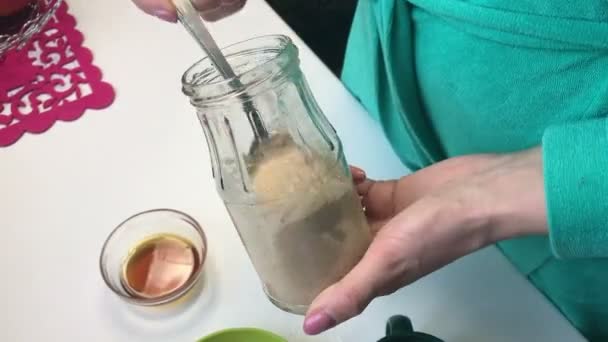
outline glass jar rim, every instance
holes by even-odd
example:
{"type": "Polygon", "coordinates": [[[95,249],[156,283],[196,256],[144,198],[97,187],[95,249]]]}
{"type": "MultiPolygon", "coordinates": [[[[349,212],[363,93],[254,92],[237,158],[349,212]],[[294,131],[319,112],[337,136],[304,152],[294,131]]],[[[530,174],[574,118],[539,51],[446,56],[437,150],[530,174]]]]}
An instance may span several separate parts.
{"type": "Polygon", "coordinates": [[[287,68],[290,64],[297,63],[298,50],[289,37],[284,35],[277,34],[259,36],[231,44],[221,48],[224,55],[229,62],[240,57],[250,57],[256,55],[260,56],[265,54],[266,58],[240,71],[239,66],[231,63],[234,70],[237,75],[235,78],[227,79],[222,78],[208,56],[203,58],[196,62],[185,71],[182,77],[182,87],[183,93],[190,97],[194,105],[213,105],[230,98],[235,98],[246,92],[251,95],[260,91],[259,86],[285,73],[287,68]],[[233,86],[235,79],[241,81],[238,89],[233,86]]]}

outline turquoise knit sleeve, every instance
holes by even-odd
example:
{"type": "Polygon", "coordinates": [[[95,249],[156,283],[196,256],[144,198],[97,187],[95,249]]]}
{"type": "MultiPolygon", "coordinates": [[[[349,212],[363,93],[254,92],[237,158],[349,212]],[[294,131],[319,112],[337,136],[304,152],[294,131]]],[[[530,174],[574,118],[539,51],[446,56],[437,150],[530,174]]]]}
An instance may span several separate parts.
{"type": "Polygon", "coordinates": [[[563,259],[608,257],[608,119],[598,119],[559,126],[549,127],[543,135],[543,161],[550,241],[555,257],[563,259]]]}

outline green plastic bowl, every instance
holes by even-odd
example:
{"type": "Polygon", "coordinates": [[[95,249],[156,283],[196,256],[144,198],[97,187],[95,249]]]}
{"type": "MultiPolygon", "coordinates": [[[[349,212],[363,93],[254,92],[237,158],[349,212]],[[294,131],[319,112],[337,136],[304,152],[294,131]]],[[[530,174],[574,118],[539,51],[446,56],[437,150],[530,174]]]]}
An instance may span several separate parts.
{"type": "Polygon", "coordinates": [[[253,328],[232,328],[218,331],[200,339],[196,342],[287,342],[287,340],[270,332],[264,330],[253,328]]]}

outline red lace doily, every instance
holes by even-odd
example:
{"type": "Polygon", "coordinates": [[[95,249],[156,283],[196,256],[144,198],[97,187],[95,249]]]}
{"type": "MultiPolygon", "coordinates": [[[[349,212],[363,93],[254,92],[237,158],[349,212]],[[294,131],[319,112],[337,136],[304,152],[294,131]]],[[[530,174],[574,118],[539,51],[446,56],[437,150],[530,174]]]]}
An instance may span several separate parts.
{"type": "Polygon", "coordinates": [[[76,28],[76,19],[68,13],[68,4],[64,1],[60,6],[54,16],[40,32],[33,36],[23,49],[8,53],[0,63],[0,147],[8,146],[14,143],[27,132],[32,133],[41,133],[46,131],[57,121],[73,121],[82,116],[87,109],[103,109],[113,102],[115,95],[113,88],[102,80],[102,73],[93,63],[93,56],[90,50],[82,46],[84,36],[76,28]]]}

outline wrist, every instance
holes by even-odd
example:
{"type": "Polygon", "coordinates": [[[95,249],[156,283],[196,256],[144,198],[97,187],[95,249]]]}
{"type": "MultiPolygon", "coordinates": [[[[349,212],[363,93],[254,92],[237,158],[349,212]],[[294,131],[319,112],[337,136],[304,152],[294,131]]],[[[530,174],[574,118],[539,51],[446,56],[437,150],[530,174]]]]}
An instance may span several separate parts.
{"type": "Polygon", "coordinates": [[[487,234],[491,244],[499,241],[523,236],[547,234],[547,223],[541,148],[534,148],[525,151],[502,156],[502,161],[496,168],[497,172],[490,177],[486,186],[487,200],[485,215],[487,234]]]}

